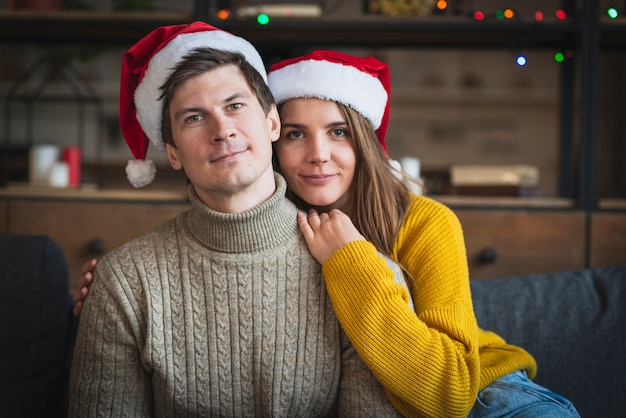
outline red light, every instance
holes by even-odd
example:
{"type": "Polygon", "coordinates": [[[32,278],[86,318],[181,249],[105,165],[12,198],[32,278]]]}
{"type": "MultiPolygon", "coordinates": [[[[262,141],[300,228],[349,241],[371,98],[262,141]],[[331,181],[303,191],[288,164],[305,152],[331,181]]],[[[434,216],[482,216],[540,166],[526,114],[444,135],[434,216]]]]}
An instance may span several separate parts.
{"type": "Polygon", "coordinates": [[[480,21],[484,20],[485,16],[485,14],[483,12],[479,11],[475,11],[474,14],[474,19],[480,21]]]}
{"type": "Polygon", "coordinates": [[[558,9],[556,12],[556,17],[560,20],[565,20],[567,17],[567,15],[565,11],[561,9],[558,9]]]}
{"type": "Polygon", "coordinates": [[[535,20],[538,22],[539,22],[543,21],[544,17],[544,15],[542,11],[536,11],[534,15],[535,20]]]}

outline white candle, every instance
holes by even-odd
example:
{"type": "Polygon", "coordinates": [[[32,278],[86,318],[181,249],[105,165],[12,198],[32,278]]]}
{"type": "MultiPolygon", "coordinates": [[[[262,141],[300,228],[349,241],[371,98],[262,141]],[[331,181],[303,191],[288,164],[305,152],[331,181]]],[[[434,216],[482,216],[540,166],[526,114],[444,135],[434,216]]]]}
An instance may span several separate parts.
{"type": "Polygon", "coordinates": [[[409,176],[417,180],[420,176],[420,160],[416,158],[407,156],[401,158],[400,163],[404,172],[409,176]]]}
{"type": "Polygon", "coordinates": [[[49,185],[56,187],[68,187],[69,183],[69,167],[67,163],[63,162],[56,162],[52,167],[50,171],[49,180],[49,185]]]}
{"type": "Polygon", "coordinates": [[[46,144],[32,146],[29,153],[29,179],[31,184],[38,185],[45,185],[49,184],[49,179],[52,168],[59,158],[60,151],[59,146],[46,144]]]}

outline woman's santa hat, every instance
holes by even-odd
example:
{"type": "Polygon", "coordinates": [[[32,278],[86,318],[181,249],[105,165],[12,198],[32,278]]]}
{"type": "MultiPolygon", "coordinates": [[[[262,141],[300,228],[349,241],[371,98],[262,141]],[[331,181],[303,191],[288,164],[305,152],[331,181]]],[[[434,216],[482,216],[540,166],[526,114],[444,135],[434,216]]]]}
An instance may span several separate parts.
{"type": "Polygon", "coordinates": [[[390,97],[390,77],[388,65],[373,57],[357,57],[334,51],[318,50],[309,54],[280,62],[271,66],[268,78],[270,88],[278,105],[293,98],[317,98],[334,101],[353,108],[372,123],[383,150],[387,153],[385,138],[389,119],[390,97]]]}
{"type": "Polygon", "coordinates": [[[120,127],[127,144],[136,160],[129,161],[126,170],[128,179],[133,186],[142,187],[152,182],[156,173],[154,162],[145,159],[150,142],[158,148],[164,151],[164,144],[161,131],[163,102],[160,98],[161,94],[160,88],[172,73],[175,67],[184,56],[199,48],[208,48],[239,53],[254,67],[266,82],[267,78],[264,64],[259,54],[251,44],[244,39],[202,22],[160,27],[148,34],[128,50],[123,57],[120,91],[120,127]]]}

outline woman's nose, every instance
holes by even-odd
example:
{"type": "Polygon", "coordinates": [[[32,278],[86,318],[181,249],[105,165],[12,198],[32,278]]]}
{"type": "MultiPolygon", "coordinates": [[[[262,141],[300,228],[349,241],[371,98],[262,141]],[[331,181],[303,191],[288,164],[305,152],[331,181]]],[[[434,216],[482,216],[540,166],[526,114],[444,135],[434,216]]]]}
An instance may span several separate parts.
{"type": "Polygon", "coordinates": [[[311,142],[311,146],[309,152],[309,157],[311,161],[316,164],[324,163],[328,161],[330,157],[330,150],[326,141],[322,139],[317,138],[311,142]]]}

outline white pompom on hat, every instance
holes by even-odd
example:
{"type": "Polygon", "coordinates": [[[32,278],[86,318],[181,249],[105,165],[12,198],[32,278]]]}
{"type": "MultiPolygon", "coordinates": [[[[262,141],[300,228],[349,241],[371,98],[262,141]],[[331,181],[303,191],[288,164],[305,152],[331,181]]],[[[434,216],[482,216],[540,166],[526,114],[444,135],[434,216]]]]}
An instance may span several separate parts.
{"type": "Polygon", "coordinates": [[[390,98],[390,79],[389,66],[374,57],[357,57],[335,51],[317,50],[309,54],[282,61],[271,66],[268,76],[269,86],[278,105],[293,98],[317,98],[334,101],[350,107],[358,112],[372,123],[383,150],[388,153],[385,138],[389,120],[390,98]]]}
{"type": "Polygon", "coordinates": [[[257,50],[246,40],[200,21],[187,24],[159,27],[140,40],[124,54],[121,73],[119,114],[121,131],[135,159],[128,162],[126,171],[129,182],[135,187],[142,187],[152,182],[156,173],[156,168],[153,162],[145,159],[150,142],[159,149],[164,150],[164,144],[162,136],[162,116],[163,102],[160,98],[161,94],[160,88],[171,74],[179,61],[186,55],[199,48],[207,48],[240,53],[256,69],[267,83],[267,77],[264,64],[257,50]]]}

